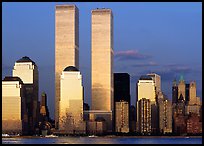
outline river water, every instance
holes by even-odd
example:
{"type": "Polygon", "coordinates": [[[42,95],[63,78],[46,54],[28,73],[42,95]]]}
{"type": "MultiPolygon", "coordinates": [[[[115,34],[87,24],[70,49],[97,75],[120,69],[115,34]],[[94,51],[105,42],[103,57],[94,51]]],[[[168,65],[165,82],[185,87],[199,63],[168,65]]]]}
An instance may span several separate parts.
{"type": "Polygon", "coordinates": [[[115,137],[111,138],[103,137],[56,137],[50,138],[38,137],[26,138],[18,137],[16,138],[2,138],[2,144],[202,144],[202,138],[175,138],[171,137],[163,138],[139,138],[133,137],[129,138],[125,137],[115,137]]]}

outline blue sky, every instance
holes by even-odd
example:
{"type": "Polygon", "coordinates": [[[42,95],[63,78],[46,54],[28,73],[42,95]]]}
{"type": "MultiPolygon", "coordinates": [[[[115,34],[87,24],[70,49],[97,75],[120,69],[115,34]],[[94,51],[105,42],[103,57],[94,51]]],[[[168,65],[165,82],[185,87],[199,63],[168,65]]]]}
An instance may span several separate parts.
{"type": "Polygon", "coordinates": [[[54,76],[55,22],[55,4],[75,4],[79,9],[79,46],[80,52],[79,56],[80,66],[80,70],[83,76],[83,84],[85,88],[85,101],[90,103],[91,83],[91,10],[97,8],[108,8],[112,9],[114,17],[114,72],[126,72],[130,74],[131,78],[131,104],[135,104],[135,89],[137,80],[142,75],[151,72],[155,72],[161,76],[162,82],[162,90],[171,100],[171,89],[173,78],[179,79],[182,74],[187,83],[195,79],[197,86],[197,95],[202,97],[202,7],[202,2],[172,3],[152,2],[111,2],[92,2],[66,3],[54,2],[34,3],[30,2],[6,3],[2,3],[2,79],[7,75],[11,75],[15,61],[24,56],[29,56],[39,66],[39,82],[40,92],[45,91],[48,97],[48,104],[52,118],[54,115],[54,76]]]}

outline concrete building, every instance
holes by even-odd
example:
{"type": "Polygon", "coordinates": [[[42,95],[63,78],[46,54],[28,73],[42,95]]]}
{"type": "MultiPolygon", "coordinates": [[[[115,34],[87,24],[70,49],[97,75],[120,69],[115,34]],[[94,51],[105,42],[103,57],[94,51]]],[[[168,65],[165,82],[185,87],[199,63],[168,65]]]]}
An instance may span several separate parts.
{"type": "Polygon", "coordinates": [[[83,104],[84,102],[82,81],[82,77],[79,71],[76,67],[70,66],[64,69],[61,76],[60,89],[60,95],[59,108],[60,106],[59,113],[59,118],[60,116],[59,125],[59,131],[63,133],[73,134],[78,133],[85,133],[85,122],[83,119],[83,104]]]}
{"type": "Polygon", "coordinates": [[[154,73],[148,73],[150,74],[146,74],[151,77],[155,84],[156,90],[156,94],[161,91],[161,78],[158,74],[154,73]]]}
{"type": "Polygon", "coordinates": [[[121,100],[121,101],[115,103],[115,131],[117,132],[128,133],[129,131],[129,103],[126,101],[121,100]]]}
{"type": "Polygon", "coordinates": [[[18,77],[12,77],[6,76],[2,81],[2,134],[6,133],[9,134],[23,134],[28,130],[26,129],[27,123],[27,114],[25,108],[26,108],[25,101],[24,86],[22,80],[18,77]]]}
{"type": "Polygon", "coordinates": [[[159,92],[158,97],[158,105],[159,109],[158,107],[159,113],[159,129],[161,133],[172,133],[172,105],[171,101],[166,98],[162,92],[159,92]]]}
{"type": "MultiPolygon", "coordinates": [[[[113,112],[114,104],[114,98],[113,93],[114,95],[113,80],[113,17],[111,9],[94,9],[96,10],[92,10],[91,33],[91,48],[92,46],[91,55],[92,60],[91,63],[91,79],[92,77],[91,83],[92,101],[91,110],[99,110],[106,111],[108,116],[109,116],[109,114],[113,112]]],[[[108,123],[111,125],[107,126],[110,128],[109,131],[112,131],[113,115],[111,115],[112,117],[108,123]]]]}
{"type": "Polygon", "coordinates": [[[39,85],[38,68],[34,61],[33,61],[28,57],[26,56],[16,61],[13,70],[13,76],[16,77],[14,76],[18,77],[23,81],[25,89],[25,95],[26,109],[28,112],[28,133],[30,135],[34,134],[34,132],[35,128],[38,123],[39,114],[38,110],[39,111],[38,103],[39,103],[38,99],[39,85]]]}
{"type": "Polygon", "coordinates": [[[137,123],[139,132],[143,134],[150,134],[152,132],[151,123],[151,106],[150,99],[143,98],[139,100],[137,104],[138,104],[137,107],[138,107],[137,114],[137,119],[138,119],[137,123]]]}
{"type": "Polygon", "coordinates": [[[56,127],[58,130],[59,114],[59,108],[60,88],[60,76],[63,70],[68,66],[73,66],[79,69],[79,12],[78,8],[74,5],[57,5],[55,8],[55,121],[56,127]]]}

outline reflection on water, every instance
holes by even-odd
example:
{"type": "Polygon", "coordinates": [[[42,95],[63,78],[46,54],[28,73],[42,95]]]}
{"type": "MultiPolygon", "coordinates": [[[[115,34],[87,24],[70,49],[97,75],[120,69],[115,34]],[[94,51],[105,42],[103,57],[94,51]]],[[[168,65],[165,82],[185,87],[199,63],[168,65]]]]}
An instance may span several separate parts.
{"type": "Polygon", "coordinates": [[[187,138],[120,138],[109,138],[99,137],[95,138],[83,137],[59,137],[55,138],[2,138],[2,143],[5,144],[202,144],[202,138],[191,138],[185,139],[187,138]]]}

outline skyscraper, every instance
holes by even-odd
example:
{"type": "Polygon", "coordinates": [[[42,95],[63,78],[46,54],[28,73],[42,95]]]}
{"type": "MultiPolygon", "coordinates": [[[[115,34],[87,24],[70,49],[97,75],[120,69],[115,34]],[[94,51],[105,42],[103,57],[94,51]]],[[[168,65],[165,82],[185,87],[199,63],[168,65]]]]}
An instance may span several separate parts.
{"type": "MultiPolygon", "coordinates": [[[[113,109],[114,100],[113,99],[113,91],[114,93],[113,84],[113,17],[111,9],[94,9],[96,10],[92,10],[92,20],[91,25],[92,23],[91,32],[91,41],[92,51],[91,58],[92,56],[91,67],[91,72],[92,80],[91,84],[92,88],[91,87],[92,95],[92,103],[91,108],[92,110],[96,110],[107,111],[108,113],[112,113],[113,109]]],[[[111,121],[107,121],[110,129],[108,130],[112,130],[112,119],[111,117],[111,121]]]]}
{"type": "Polygon", "coordinates": [[[70,133],[76,133],[74,132],[84,133],[85,131],[85,123],[83,120],[83,102],[84,98],[83,95],[82,76],[77,68],[72,66],[69,66],[64,69],[61,75],[60,91],[60,95],[59,108],[60,106],[59,113],[59,129],[61,132],[70,133]]]}
{"type": "Polygon", "coordinates": [[[151,77],[155,84],[156,90],[156,95],[160,90],[161,92],[161,78],[158,74],[154,73],[148,73],[150,74],[146,74],[151,77]]]}
{"type": "Polygon", "coordinates": [[[64,68],[68,66],[73,66],[79,69],[79,15],[78,8],[74,5],[57,5],[55,9],[55,121],[56,127],[58,130],[59,112],[59,108],[60,88],[60,76],[64,68]]]}
{"type": "Polygon", "coordinates": [[[178,99],[178,87],[176,81],[176,80],[173,81],[172,92],[172,104],[177,103],[178,99]]]}
{"type": "Polygon", "coordinates": [[[22,80],[18,77],[12,77],[6,76],[2,81],[2,133],[15,134],[13,133],[20,134],[25,134],[27,131],[26,127],[27,123],[27,115],[25,107],[25,101],[24,86],[22,80]]]}
{"type": "Polygon", "coordinates": [[[28,57],[26,56],[16,61],[13,70],[13,75],[14,77],[18,77],[23,81],[25,89],[25,95],[26,109],[28,113],[28,129],[29,133],[27,133],[31,135],[34,133],[35,127],[35,126],[38,122],[39,113],[38,112],[39,107],[38,106],[38,101],[39,83],[38,72],[38,68],[34,61],[33,61],[28,57]]]}
{"type": "Polygon", "coordinates": [[[137,107],[138,107],[137,111],[138,111],[137,115],[138,123],[138,128],[136,129],[138,129],[140,133],[145,134],[150,134],[151,132],[151,104],[149,99],[144,98],[140,99],[137,103],[138,104],[137,107]]]}
{"type": "Polygon", "coordinates": [[[185,102],[186,100],[186,95],[185,92],[186,94],[185,87],[186,89],[185,85],[186,85],[184,80],[183,77],[184,76],[181,76],[179,81],[178,88],[178,99],[179,99],[181,95],[183,98],[185,102]]]}

